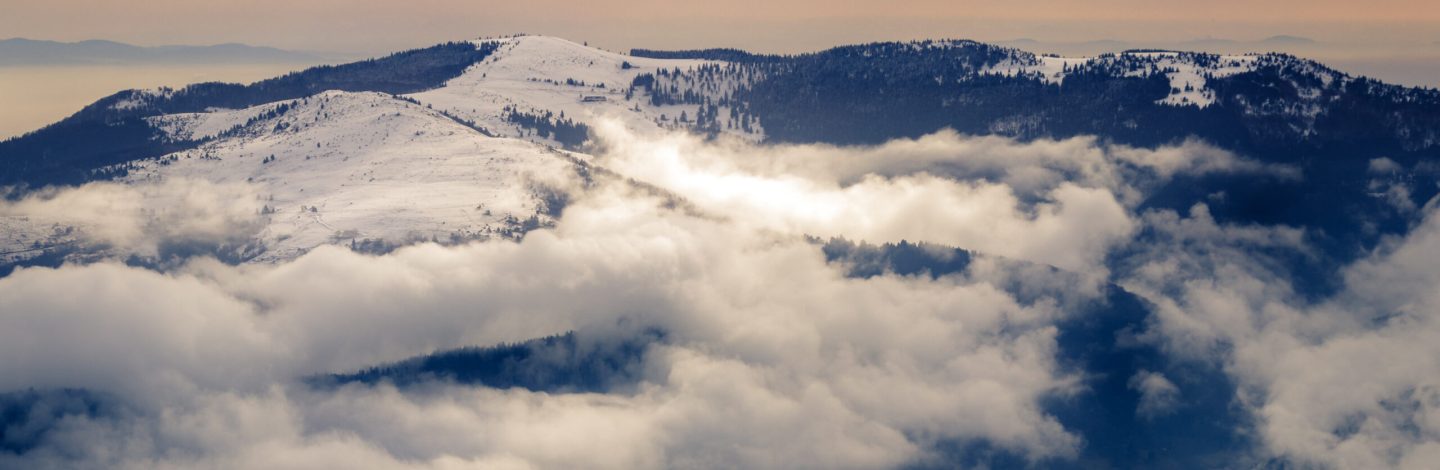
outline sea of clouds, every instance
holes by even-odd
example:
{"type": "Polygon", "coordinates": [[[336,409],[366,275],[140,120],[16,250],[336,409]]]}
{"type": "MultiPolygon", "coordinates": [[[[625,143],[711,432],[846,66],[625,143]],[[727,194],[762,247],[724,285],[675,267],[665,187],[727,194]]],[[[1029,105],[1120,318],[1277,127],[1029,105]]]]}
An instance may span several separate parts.
{"type": "MultiPolygon", "coordinates": [[[[1297,168],[1261,164],[1193,140],[1157,149],[1129,148],[1086,138],[1025,142],[944,132],[872,147],[764,146],[678,134],[642,136],[609,122],[597,128],[603,148],[592,163],[659,190],[641,189],[621,178],[555,182],[571,201],[556,224],[514,241],[413,245],[379,257],[325,245],[288,262],[234,265],[203,254],[136,266],[125,258],[155,256],[173,245],[219,247],[242,245],[265,226],[254,187],[193,181],[134,184],[103,183],[46,191],[0,205],[2,216],[73,218],[85,243],[106,247],[106,258],[54,268],[23,268],[0,280],[0,391],[85,389],[110,402],[101,413],[37,415],[28,428],[5,429],[5,440],[28,439],[26,449],[0,450],[0,468],[671,468],[675,467],[868,468],[936,464],[940,443],[982,443],[1031,461],[1064,461],[1080,454],[1088,441],[1047,413],[1044,402],[1086,393],[1090,376],[1060,366],[1058,330],[1111,282],[1149,301],[1150,317],[1135,337],[1179,360],[1216,365],[1237,383],[1234,403],[1252,417],[1256,445],[1241,458],[1360,468],[1423,466],[1440,458],[1440,224],[1433,203],[1414,209],[1415,229],[1340,269],[1343,287],[1319,300],[1298,294],[1286,258],[1314,256],[1303,228],[1220,223],[1202,203],[1182,212],[1146,208],[1150,192],[1174,179],[1219,174],[1290,180],[1305,177],[1297,168]],[[572,331],[599,343],[663,330],[636,365],[638,382],[606,393],[553,393],[440,383],[414,388],[360,384],[318,389],[301,380],[455,348],[510,343],[572,331]],[[998,259],[1053,266],[1067,275],[982,260],[950,275],[850,277],[808,236],[872,242],[923,241],[968,249],[998,259]]],[[[1128,383],[1141,396],[1136,413],[1159,417],[1186,406],[1187,391],[1158,371],[1135,370],[1128,383]]]]}

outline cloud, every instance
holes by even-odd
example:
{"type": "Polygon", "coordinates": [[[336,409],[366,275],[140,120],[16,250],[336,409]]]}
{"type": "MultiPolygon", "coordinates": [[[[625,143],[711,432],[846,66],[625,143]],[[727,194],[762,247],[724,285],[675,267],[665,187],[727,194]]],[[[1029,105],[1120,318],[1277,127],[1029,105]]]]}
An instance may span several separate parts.
{"type": "Polygon", "coordinates": [[[1148,419],[1168,414],[1178,405],[1180,398],[1180,389],[1162,374],[1145,370],[1140,370],[1127,382],[1131,389],[1138,391],[1141,395],[1139,404],[1136,410],[1137,414],[1148,419]]]}
{"type": "Polygon", "coordinates": [[[249,242],[263,227],[261,200],[252,187],[244,184],[221,184],[192,179],[175,179],[157,183],[151,182],[130,185],[110,182],[96,182],[73,188],[47,188],[29,194],[20,200],[0,202],[0,217],[26,220],[32,223],[69,227],[87,250],[107,250],[120,257],[132,255],[153,258],[172,254],[187,256],[196,251],[234,250],[249,242]]]}
{"type": "Polygon", "coordinates": [[[1032,459],[1073,456],[1081,442],[1041,409],[1044,397],[1076,393],[1079,379],[1057,370],[1054,323],[1066,315],[1051,295],[1018,301],[984,271],[947,276],[847,278],[804,238],[664,209],[664,201],[619,185],[605,184],[579,195],[554,229],[532,232],[519,243],[497,242],[448,247],[424,243],[378,257],[325,246],[286,264],[232,266],[202,257],[161,272],[108,263],[20,269],[0,284],[0,389],[84,387],[112,392],[135,411],[125,416],[67,420],[48,436],[47,447],[13,460],[27,466],[42,464],[157,467],[261,467],[363,461],[398,468],[484,465],[561,467],[790,466],[878,467],[921,460],[938,441],[982,441],[1032,459]],[[387,387],[350,387],[331,393],[307,390],[294,379],[313,373],[348,370],[448,348],[515,341],[572,330],[615,339],[650,326],[666,331],[666,341],[646,354],[643,382],[632,393],[552,394],[441,386],[428,393],[403,394],[387,387]],[[84,448],[98,442],[111,446],[106,452],[67,454],[57,449],[84,448]]]}
{"type": "Polygon", "coordinates": [[[756,146],[748,142],[723,139],[703,142],[689,135],[673,134],[660,138],[640,137],[617,122],[602,120],[597,127],[603,142],[616,146],[608,155],[623,161],[653,159],[668,165],[679,157],[695,171],[712,170],[723,173],[740,173],[769,178],[797,178],[848,186],[868,176],[896,177],[926,173],[964,181],[984,180],[1008,186],[1029,202],[1064,183],[1110,190],[1129,207],[1140,203],[1145,191],[1176,177],[1221,174],[1245,174],[1291,180],[1302,176],[1293,166],[1257,162],[1193,139],[1152,149],[1101,143],[1096,137],[1082,136],[1061,140],[1039,139],[1025,142],[1002,136],[968,136],[946,129],[914,139],[896,139],[881,145],[864,147],[839,147],[825,144],[756,146]]]}
{"type": "Polygon", "coordinates": [[[737,140],[705,141],[690,135],[639,136],[614,120],[603,120],[595,127],[606,150],[595,161],[624,175],[670,190],[709,213],[764,230],[888,242],[923,240],[1061,267],[1078,272],[1104,273],[1104,254],[1130,237],[1137,225],[1131,213],[1155,189],[1176,178],[1223,174],[1238,174],[1287,180],[1301,177],[1294,167],[1259,163],[1194,140],[1154,149],[1102,144],[1092,137],[1023,142],[996,136],[970,137],[946,130],[914,139],[899,139],[874,147],[838,147],[826,145],[757,145],[737,140]]]}
{"type": "Polygon", "coordinates": [[[1179,175],[1196,176],[1215,174],[1247,174],[1264,175],[1281,180],[1297,180],[1303,177],[1300,169],[1290,165],[1259,162],[1239,157],[1230,152],[1194,139],[1188,139],[1180,144],[1150,149],[1137,148],[1125,146],[1112,146],[1107,149],[1117,161],[1151,172],[1164,181],[1179,175]]]}
{"type": "Polygon", "coordinates": [[[11,390],[33,387],[113,389],[130,397],[163,401],[194,387],[227,388],[248,386],[267,374],[255,365],[273,361],[280,353],[270,339],[255,332],[256,317],[250,307],[192,278],[177,278],[108,263],[68,269],[24,269],[0,281],[0,344],[0,389],[11,390]],[[76,295],[77,286],[84,286],[83,295],[76,295]]]}
{"type": "Polygon", "coordinates": [[[1440,219],[1432,206],[1418,226],[1406,236],[1386,241],[1374,252],[1339,270],[1344,285],[1317,299],[1294,291],[1315,266],[1305,262],[1313,253],[1302,230],[1282,227],[1242,226],[1218,223],[1199,205],[1185,219],[1169,212],[1146,215],[1144,231],[1148,234],[1118,267],[1127,287],[1157,304],[1149,337],[1180,358],[1220,363],[1240,384],[1235,400],[1255,414],[1266,454],[1299,464],[1357,468],[1424,468],[1440,445],[1440,398],[1440,348],[1440,288],[1440,219]]]}
{"type": "Polygon", "coordinates": [[[1267,420],[1267,435],[1280,452],[1344,466],[1393,466],[1421,468],[1440,445],[1440,393],[1440,317],[1440,258],[1440,218],[1432,208],[1414,231],[1344,270],[1346,289],[1328,301],[1310,308],[1294,326],[1280,324],[1265,331],[1269,345],[1250,345],[1241,357],[1252,380],[1263,382],[1270,393],[1260,412],[1267,420]]]}
{"type": "MultiPolygon", "coordinates": [[[[1409,184],[1414,182],[1417,171],[1408,171],[1399,163],[1389,158],[1382,157],[1369,160],[1367,172],[1371,178],[1367,183],[1367,190],[1372,197],[1384,200],[1402,214],[1407,215],[1415,213],[1418,208],[1412,195],[1412,190],[1409,184]]],[[[1422,170],[1419,166],[1411,170],[1422,170]]]]}
{"type": "MultiPolygon", "coordinates": [[[[1099,145],[1093,138],[1028,142],[942,133],[873,147],[760,146],[677,135],[642,137],[608,123],[600,126],[606,150],[594,163],[669,193],[661,197],[615,178],[596,178],[593,187],[558,181],[570,201],[555,227],[531,232],[522,239],[457,245],[415,244],[378,257],[322,245],[290,261],[235,265],[202,255],[253,240],[263,227],[257,197],[246,187],[181,180],[134,186],[101,183],[49,192],[2,206],[5,215],[46,218],[76,225],[86,243],[106,247],[110,261],[20,270],[0,280],[0,389],[83,388],[114,394],[125,412],[57,420],[39,448],[21,455],[0,455],[0,467],[264,468],[350,462],[381,468],[534,467],[890,467],[932,460],[941,446],[980,444],[1032,461],[1078,456],[1085,441],[1045,412],[1045,401],[1085,392],[1085,373],[1059,367],[1058,326],[1100,296],[1113,265],[1127,286],[1156,304],[1153,328],[1142,337],[1183,358],[1219,357],[1247,388],[1255,412],[1266,416],[1267,440],[1280,453],[1329,449],[1310,438],[1281,433],[1385,409],[1354,404],[1421,402],[1425,394],[1387,385],[1308,420],[1284,420],[1285,376],[1253,359],[1267,355],[1298,363],[1327,353],[1306,350],[1365,324],[1297,301],[1270,255],[1308,256],[1303,229],[1224,225],[1198,205],[1185,217],[1170,211],[1136,212],[1150,190],[1174,179],[1225,172],[1289,178],[1296,175],[1193,142],[1151,150],[1099,145]],[[452,348],[515,342],[573,330],[593,341],[619,341],[653,329],[666,334],[643,354],[639,384],[609,393],[544,393],[437,384],[403,393],[387,385],[310,389],[297,380],[311,374],[348,371],[452,348]],[[924,240],[978,251],[966,271],[945,276],[847,278],[806,235],[874,241],[924,240]],[[146,269],[119,264],[129,254],[163,258],[146,269]],[[179,252],[165,248],[188,241],[212,248],[179,252]],[[994,255],[1041,264],[998,262],[994,255]]],[[[1145,372],[1132,377],[1141,416],[1160,416],[1183,405],[1184,394],[1165,376],[1145,372]]],[[[1380,292],[1411,275],[1388,261],[1354,267],[1352,284],[1380,292]]],[[[1398,312],[1426,285],[1424,280],[1390,297],[1398,312]]],[[[1322,400],[1295,394],[1302,408],[1322,400]]],[[[1370,322],[1402,318],[1376,314],[1370,322]]]]}
{"type": "Polygon", "coordinates": [[[601,126],[608,151],[596,161],[623,174],[677,193],[701,210],[758,230],[891,242],[905,239],[930,241],[1082,271],[1103,270],[1099,263],[1108,246],[1126,237],[1133,227],[1124,207],[1105,187],[1089,187],[1066,182],[1064,176],[999,165],[1003,158],[991,157],[992,165],[956,157],[950,152],[989,154],[992,147],[1004,154],[1024,154],[1027,149],[1011,142],[986,139],[974,144],[949,133],[914,141],[903,141],[872,149],[857,150],[818,146],[757,147],[738,143],[708,144],[692,136],[672,135],[657,139],[641,138],[610,122],[601,126]],[[1034,201],[1027,203],[1012,185],[980,178],[993,173],[1029,184],[1034,201]],[[953,162],[952,173],[965,173],[969,180],[960,180],[953,174],[942,177],[923,170],[953,162]],[[906,154],[909,158],[887,158],[906,154]]]}

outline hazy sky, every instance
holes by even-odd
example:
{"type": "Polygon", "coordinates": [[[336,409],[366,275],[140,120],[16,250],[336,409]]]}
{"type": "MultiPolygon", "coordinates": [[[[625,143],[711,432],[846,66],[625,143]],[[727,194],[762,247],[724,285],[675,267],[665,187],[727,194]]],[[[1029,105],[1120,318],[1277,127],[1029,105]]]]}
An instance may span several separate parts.
{"type": "Polygon", "coordinates": [[[1108,39],[1171,41],[1208,37],[1255,39],[1278,34],[1294,34],[1333,42],[1434,44],[1440,40],[1440,4],[1432,0],[1213,0],[1209,1],[1147,0],[920,0],[894,1],[748,0],[693,2],[666,0],[630,0],[603,2],[547,0],[493,1],[419,0],[400,2],[385,0],[148,0],[140,3],[105,0],[0,0],[5,14],[0,16],[0,35],[62,40],[105,38],[146,45],[239,42],[295,49],[375,53],[451,39],[522,32],[555,35],[614,49],[731,46],[765,51],[792,52],[857,41],[942,36],[996,41],[1024,37],[1050,41],[1108,39]]]}

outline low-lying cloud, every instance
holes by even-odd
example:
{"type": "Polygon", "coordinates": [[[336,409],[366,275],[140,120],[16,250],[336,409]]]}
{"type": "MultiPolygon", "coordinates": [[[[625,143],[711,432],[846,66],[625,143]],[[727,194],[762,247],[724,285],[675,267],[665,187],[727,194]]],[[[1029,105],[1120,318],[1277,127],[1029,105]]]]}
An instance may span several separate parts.
{"type": "Polygon", "coordinates": [[[1263,165],[1197,142],[1151,150],[1099,145],[1094,138],[1027,142],[998,137],[963,137],[950,130],[912,140],[898,140],[878,147],[843,148],[821,145],[756,146],[740,142],[707,142],[690,135],[674,134],[659,138],[641,138],[612,121],[598,127],[609,150],[597,160],[620,173],[675,192],[708,213],[722,215],[734,223],[775,232],[837,236],[874,241],[926,240],[1084,272],[1104,272],[1103,257],[1114,245],[1127,239],[1137,226],[1129,210],[1144,200],[1144,192],[1180,174],[1196,176],[1214,173],[1252,173],[1284,178],[1299,177],[1294,168],[1263,165]]]}
{"type": "MultiPolygon", "coordinates": [[[[400,467],[522,463],[544,466],[662,467],[738,463],[766,467],[809,465],[869,467],[899,465],[922,457],[936,440],[983,440],[1032,458],[1073,455],[1080,441],[1039,408],[1042,397],[1074,392],[1077,383],[1054,365],[1055,320],[1065,315],[1053,301],[1020,302],[982,277],[848,279],[809,241],[659,209],[663,201],[606,185],[572,205],[554,230],[533,232],[520,243],[500,242],[451,247],[424,244],[376,258],[326,246],[287,264],[230,266],[202,258],[165,273],[104,263],[54,269],[23,269],[0,281],[0,388],[84,388],[110,391],[137,410],[134,419],[66,421],[51,437],[55,446],[80,445],[95,435],[118,447],[101,466],[243,467],[372,456],[400,467]],[[601,335],[624,335],[644,326],[667,331],[667,341],[647,354],[645,382],[633,394],[548,394],[453,387],[414,397],[387,387],[348,387],[332,395],[305,390],[296,377],[359,367],[447,348],[515,341],[572,330],[601,335]],[[434,439],[436,429],[467,438],[434,439]],[[81,295],[67,295],[76,286],[96,286],[81,295]]],[[[40,459],[67,466],[67,456],[37,452],[13,459],[40,459]]]]}
{"type": "Polygon", "coordinates": [[[1156,303],[1150,338],[1179,357],[1220,363],[1240,382],[1237,399],[1255,414],[1265,454],[1302,464],[1354,468],[1426,468],[1440,452],[1440,421],[1436,421],[1440,371],[1440,342],[1440,274],[1435,253],[1440,253],[1440,213],[1428,207],[1420,224],[1405,237],[1389,240],[1373,253],[1340,270],[1344,285],[1336,292],[1316,301],[1295,291],[1297,273],[1283,259],[1309,257],[1312,250],[1302,230],[1285,227],[1240,226],[1215,223],[1203,206],[1197,206],[1186,219],[1169,212],[1152,214],[1146,224],[1157,233],[1133,259],[1144,260],[1125,270],[1125,286],[1156,303]]]}
{"type": "MultiPolygon", "coordinates": [[[[686,210],[614,178],[567,188],[570,204],[554,227],[530,232],[520,241],[413,245],[379,257],[325,245],[288,262],[232,265],[201,255],[143,269],[109,261],[20,270],[0,280],[0,390],[84,388],[113,395],[119,411],[55,420],[33,450],[0,454],[0,466],[143,468],[307,468],[324,465],[388,468],[890,467],[937,461],[941,445],[981,443],[1030,461],[1075,458],[1087,441],[1047,413],[1044,402],[1086,393],[1088,377],[1060,366],[1059,325],[1076,315],[1076,297],[1094,298],[1105,280],[1118,281],[1154,304],[1148,331],[1128,332],[1180,359],[1216,362],[1241,383],[1236,402],[1256,415],[1265,453],[1305,463],[1389,467],[1424,462],[1435,449],[1436,342],[1439,272],[1432,268],[1440,227],[1429,207],[1425,224],[1343,271],[1345,290],[1313,303],[1291,289],[1281,256],[1310,256],[1304,229],[1235,225],[1215,221],[1204,204],[1185,213],[1139,209],[1149,192],[1173,179],[1222,173],[1293,179],[1302,176],[1293,168],[1262,165],[1194,141],[1151,150],[1103,145],[1092,139],[1027,142],[944,133],[872,147],[757,146],[678,135],[644,138],[610,124],[600,126],[606,150],[593,163],[684,198],[686,210]],[[637,385],[608,393],[552,393],[438,383],[405,391],[387,384],[311,388],[299,380],[309,375],[351,370],[452,348],[509,343],[575,330],[596,341],[620,340],[652,329],[666,334],[645,352],[637,385]],[[986,253],[963,272],[941,276],[847,277],[807,236],[942,243],[986,253]],[[1028,270],[1005,269],[992,256],[1039,263],[1028,270]]],[[[116,255],[162,256],[166,239],[242,245],[265,226],[254,188],[174,180],[155,187],[102,183],[49,192],[0,206],[0,214],[70,220],[90,243],[112,247],[116,255]]],[[[1186,407],[1187,391],[1159,371],[1137,370],[1128,379],[1142,417],[1159,420],[1186,407]]]]}
{"type": "Polygon", "coordinates": [[[251,241],[263,227],[261,215],[263,203],[252,187],[244,184],[221,184],[191,179],[176,179],[162,182],[147,182],[132,185],[108,182],[94,182],[75,188],[47,188],[27,195],[19,200],[0,202],[0,217],[24,219],[29,223],[51,225],[74,234],[78,242],[92,249],[108,250],[121,257],[132,255],[153,258],[169,254],[190,255],[189,251],[237,247],[251,241]]]}

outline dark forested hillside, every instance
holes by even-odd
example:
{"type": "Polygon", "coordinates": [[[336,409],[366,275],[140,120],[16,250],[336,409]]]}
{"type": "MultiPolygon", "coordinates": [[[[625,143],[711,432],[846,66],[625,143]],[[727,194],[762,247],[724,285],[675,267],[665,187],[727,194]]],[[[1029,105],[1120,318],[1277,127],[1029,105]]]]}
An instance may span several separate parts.
{"type": "Polygon", "coordinates": [[[647,332],[626,339],[616,340],[579,337],[573,332],[513,344],[442,351],[392,364],[374,367],[353,373],[318,376],[310,379],[312,385],[329,386],[355,382],[370,384],[386,382],[402,386],[438,381],[503,388],[515,387],[544,392],[603,392],[639,379],[642,358],[649,345],[663,339],[663,333],[647,332]]]}
{"type": "Polygon", "coordinates": [[[789,56],[757,54],[737,49],[727,48],[717,48],[693,50],[669,51],[636,48],[630,50],[630,56],[663,59],[693,59],[735,62],[777,62],[789,60],[789,56]]]}
{"type": "MultiPolygon", "coordinates": [[[[1036,64],[1042,58],[1026,52],[969,41],[928,41],[912,43],[874,43],[793,56],[759,56],[726,50],[664,52],[640,50],[647,57],[725,60],[733,64],[681,70],[663,70],[637,78],[635,86],[649,91],[654,102],[738,106],[744,113],[758,118],[770,141],[872,144],[899,137],[915,137],[948,127],[969,134],[999,134],[1025,138],[1099,135],[1121,143],[1151,146],[1196,136],[1235,150],[1338,149],[1364,145],[1401,153],[1435,149],[1440,143],[1440,91],[1388,85],[1361,77],[1350,77],[1316,63],[1279,53],[1257,56],[1253,70],[1226,76],[1205,75],[1217,99],[1210,106],[1180,106],[1158,103],[1172,91],[1163,62],[1145,51],[1108,55],[1064,70],[1063,83],[1030,73],[1007,75],[990,71],[1003,63],[1036,64]]],[[[1220,67],[1221,56],[1201,53],[1166,53],[1165,58],[1189,63],[1204,71],[1220,67]]]]}

